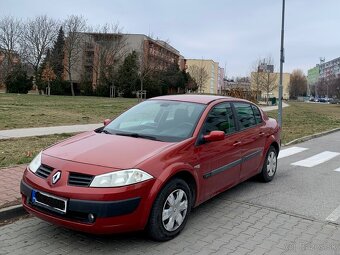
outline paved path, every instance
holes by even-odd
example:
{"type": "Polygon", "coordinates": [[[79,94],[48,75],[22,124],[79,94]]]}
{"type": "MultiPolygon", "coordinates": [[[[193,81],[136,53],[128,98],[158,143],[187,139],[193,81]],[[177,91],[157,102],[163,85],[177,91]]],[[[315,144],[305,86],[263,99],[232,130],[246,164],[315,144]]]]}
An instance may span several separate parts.
{"type": "MultiPolygon", "coordinates": [[[[278,109],[278,105],[274,105],[276,106],[261,106],[261,109],[264,111],[269,111],[276,110],[278,109]]],[[[282,107],[284,108],[290,105],[286,104],[288,103],[282,102],[282,107]]]]}
{"type": "MultiPolygon", "coordinates": [[[[315,254],[340,255],[340,212],[338,208],[340,204],[339,196],[340,190],[340,132],[332,134],[295,145],[283,148],[280,155],[278,172],[276,178],[270,183],[265,184],[252,179],[243,183],[205,203],[194,210],[185,229],[180,236],[171,241],[163,243],[156,243],[147,239],[143,233],[135,233],[126,235],[96,236],[76,232],[52,225],[35,218],[24,219],[8,225],[0,227],[0,254],[136,254],[200,254],[204,255],[211,254],[294,254],[305,255],[315,254]]],[[[8,187],[17,185],[18,181],[15,177],[8,179],[8,187]]]]}
{"type": "Polygon", "coordinates": [[[236,255],[285,254],[314,255],[327,254],[331,255],[340,254],[340,230],[339,226],[329,224],[292,215],[276,210],[256,205],[228,199],[225,192],[194,210],[191,215],[185,228],[179,236],[173,240],[162,243],[149,241],[143,233],[135,233],[126,235],[96,236],[88,234],[84,234],[52,225],[35,218],[31,218],[18,221],[0,228],[0,254],[4,255],[9,254],[36,254],[81,254],[109,254],[136,255],[148,254],[175,255],[173,254],[224,255],[231,254],[236,255]]]}
{"type": "Polygon", "coordinates": [[[39,136],[55,134],[68,133],[83,132],[93,130],[103,125],[103,124],[99,123],[98,124],[94,124],[74,125],[62,126],[46,127],[30,128],[16,129],[4,130],[0,130],[0,139],[17,138],[24,137],[39,136]]]}

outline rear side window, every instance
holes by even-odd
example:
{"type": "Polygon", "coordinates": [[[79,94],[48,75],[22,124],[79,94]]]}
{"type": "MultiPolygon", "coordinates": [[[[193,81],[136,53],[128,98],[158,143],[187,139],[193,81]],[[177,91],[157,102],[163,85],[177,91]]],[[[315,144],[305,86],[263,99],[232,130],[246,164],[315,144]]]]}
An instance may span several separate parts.
{"type": "Polygon", "coordinates": [[[250,104],[246,103],[234,103],[235,109],[237,114],[237,118],[240,124],[240,128],[243,129],[256,125],[256,120],[254,115],[253,110],[250,104]]]}
{"type": "Polygon", "coordinates": [[[255,105],[251,105],[252,108],[255,116],[256,122],[258,124],[262,122],[262,117],[259,109],[255,105]]]}
{"type": "Polygon", "coordinates": [[[204,126],[204,134],[208,134],[212,131],[222,131],[228,134],[235,132],[236,128],[235,127],[235,121],[234,117],[230,103],[221,103],[210,110],[205,123],[204,126]]]}

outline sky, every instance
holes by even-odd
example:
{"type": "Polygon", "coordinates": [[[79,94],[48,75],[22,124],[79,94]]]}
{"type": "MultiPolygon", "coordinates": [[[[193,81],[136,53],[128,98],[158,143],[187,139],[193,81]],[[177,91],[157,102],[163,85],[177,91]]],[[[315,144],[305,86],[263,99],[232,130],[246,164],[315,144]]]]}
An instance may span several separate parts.
{"type": "MultiPolygon", "coordinates": [[[[73,14],[78,15],[83,15],[91,27],[107,23],[119,23],[124,32],[151,35],[160,39],[167,40],[187,59],[211,59],[219,63],[220,67],[226,67],[226,77],[247,76],[252,70],[255,62],[260,58],[270,57],[274,60],[275,70],[279,71],[282,0],[158,0],[60,0],[56,1],[40,0],[0,0],[0,17],[7,16],[12,16],[25,19],[34,17],[38,15],[45,15],[62,20],[73,14]]],[[[327,61],[339,57],[340,43],[339,27],[340,23],[340,0],[286,0],[285,31],[285,55],[284,72],[290,72],[295,69],[301,69],[305,72],[320,62],[320,57],[324,57],[327,61]]]]}

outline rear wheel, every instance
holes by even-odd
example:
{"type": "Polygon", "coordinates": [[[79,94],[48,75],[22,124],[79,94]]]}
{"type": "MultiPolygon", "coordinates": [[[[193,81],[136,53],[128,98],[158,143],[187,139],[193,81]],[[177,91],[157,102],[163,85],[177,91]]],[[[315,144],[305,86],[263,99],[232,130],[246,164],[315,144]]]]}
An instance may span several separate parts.
{"type": "Polygon", "coordinates": [[[272,146],[271,146],[268,151],[263,166],[262,170],[260,174],[262,181],[266,182],[270,182],[274,178],[277,168],[277,154],[276,149],[272,146]]]}
{"type": "Polygon", "coordinates": [[[186,223],[191,209],[192,199],[191,193],[190,189],[188,185],[184,180],[176,178],[167,183],[158,196],[155,201],[151,212],[147,228],[149,234],[152,239],[159,241],[166,241],[171,239],[178,235],[184,227],[186,223]]]}

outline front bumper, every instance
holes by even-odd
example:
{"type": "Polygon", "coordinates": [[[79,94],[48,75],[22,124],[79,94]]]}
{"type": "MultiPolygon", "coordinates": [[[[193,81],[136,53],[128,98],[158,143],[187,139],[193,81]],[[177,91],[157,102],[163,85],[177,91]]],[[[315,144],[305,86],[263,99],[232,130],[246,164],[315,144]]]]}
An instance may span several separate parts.
{"type": "MultiPolygon", "coordinates": [[[[67,218],[72,218],[72,215],[87,215],[92,214],[99,218],[111,217],[125,215],[131,213],[136,210],[139,204],[141,199],[138,197],[119,201],[94,201],[86,200],[68,199],[67,213],[63,216],[67,218]]],[[[30,199],[32,192],[33,188],[28,185],[23,181],[21,181],[20,189],[22,194],[26,196],[27,200],[26,201],[30,206],[35,207],[39,209],[48,211],[49,209],[43,207],[38,205],[38,206],[33,205],[30,199]]],[[[89,221],[85,217],[84,222],[89,221]]],[[[55,211],[50,210],[52,214],[55,211]]]]}
{"type": "Polygon", "coordinates": [[[32,190],[39,190],[39,188],[32,187],[23,180],[22,179],[20,187],[22,196],[22,203],[24,208],[30,213],[42,219],[62,226],[80,231],[98,234],[114,233],[132,231],[143,229],[144,224],[140,217],[143,214],[144,210],[141,197],[136,197],[123,200],[107,201],[100,201],[76,199],[72,198],[67,199],[67,210],[65,214],[59,213],[50,208],[48,208],[31,202],[32,190]],[[92,217],[88,217],[91,213],[92,217]]]}

